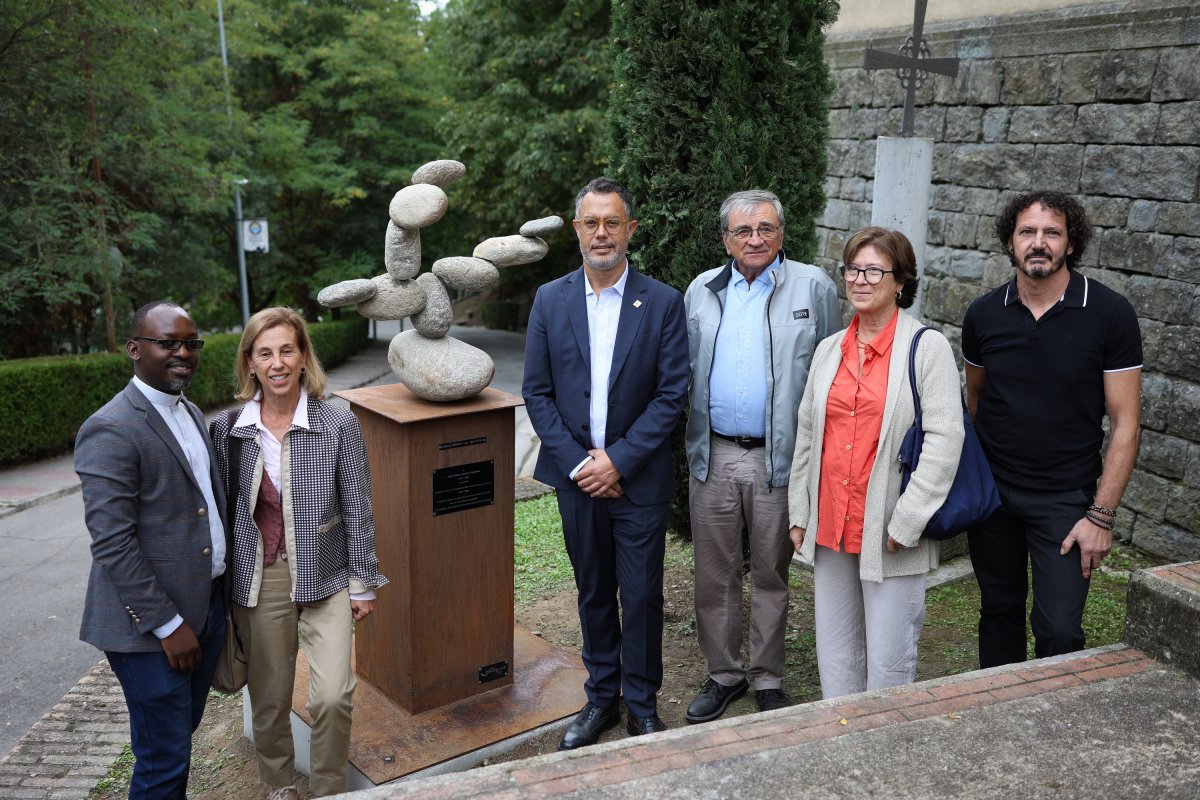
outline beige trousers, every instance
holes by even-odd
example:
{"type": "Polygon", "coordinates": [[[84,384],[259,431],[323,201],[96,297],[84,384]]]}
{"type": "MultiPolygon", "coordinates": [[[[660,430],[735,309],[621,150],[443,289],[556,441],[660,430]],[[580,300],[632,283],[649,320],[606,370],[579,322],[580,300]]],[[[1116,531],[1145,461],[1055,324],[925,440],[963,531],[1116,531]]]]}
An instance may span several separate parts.
{"type": "Polygon", "coordinates": [[[310,672],[307,709],[312,718],[310,787],[314,797],[344,793],[351,721],[352,699],[356,683],[351,667],[352,618],[348,589],[310,605],[291,602],[291,580],[287,562],[279,560],[265,569],[256,608],[233,607],[249,656],[248,688],[253,712],[253,734],[261,780],[273,789],[294,784],[294,751],[290,722],[298,638],[303,645],[310,672]]]}
{"type": "Polygon", "coordinates": [[[788,487],[768,489],[764,449],[746,450],[733,443],[711,436],[708,480],[690,479],[690,509],[695,568],[695,604],[699,644],[712,679],[728,687],[747,678],[755,690],[777,689],[781,686],[785,660],[785,631],[788,606],[788,570],[793,549],[788,536],[788,487]],[[749,670],[744,667],[742,618],[743,570],[741,531],[744,525],[749,533],[751,596],[750,601],[749,670]]]}

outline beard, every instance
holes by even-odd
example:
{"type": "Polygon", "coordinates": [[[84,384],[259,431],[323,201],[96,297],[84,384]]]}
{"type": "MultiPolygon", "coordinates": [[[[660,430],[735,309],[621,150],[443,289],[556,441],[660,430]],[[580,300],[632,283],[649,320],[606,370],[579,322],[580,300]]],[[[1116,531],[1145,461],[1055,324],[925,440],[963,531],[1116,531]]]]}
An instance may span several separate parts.
{"type": "Polygon", "coordinates": [[[1010,252],[1009,256],[1011,263],[1029,277],[1035,279],[1042,279],[1050,277],[1060,270],[1065,264],[1065,255],[1057,260],[1053,259],[1050,251],[1040,250],[1032,250],[1026,253],[1024,262],[1019,262],[1014,253],[1010,252]],[[1035,266],[1028,263],[1030,257],[1039,257],[1045,259],[1048,263],[1044,266],[1035,266]]]}
{"type": "Polygon", "coordinates": [[[601,272],[611,270],[624,262],[626,253],[625,249],[613,243],[610,254],[606,257],[598,256],[581,247],[581,254],[585,263],[592,269],[601,272]]]}
{"type": "Polygon", "coordinates": [[[182,393],[190,383],[194,375],[195,365],[189,362],[179,361],[168,362],[168,369],[178,364],[184,364],[192,369],[192,374],[185,378],[172,377],[166,381],[166,385],[170,393],[182,393]]]}

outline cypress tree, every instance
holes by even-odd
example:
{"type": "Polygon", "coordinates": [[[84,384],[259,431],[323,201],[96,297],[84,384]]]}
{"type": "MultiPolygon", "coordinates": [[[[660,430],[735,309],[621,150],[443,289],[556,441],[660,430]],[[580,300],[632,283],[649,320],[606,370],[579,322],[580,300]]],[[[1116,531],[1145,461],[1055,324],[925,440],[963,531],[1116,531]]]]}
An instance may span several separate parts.
{"type": "Polygon", "coordinates": [[[721,201],[731,192],[752,188],[767,188],[779,195],[786,214],[785,253],[793,259],[810,260],[816,251],[815,219],[824,206],[828,98],[832,87],[823,58],[824,28],[834,21],[839,5],[833,0],[726,0],[722,2],[662,2],[658,0],[614,0],[612,38],[616,61],[608,115],[610,175],[626,183],[634,198],[640,226],[634,250],[639,269],[683,290],[698,272],[717,265],[726,257],[720,239],[718,212],[721,201]]]}
{"type": "MultiPolygon", "coordinates": [[[[615,67],[608,114],[610,175],[626,183],[634,199],[639,228],[630,253],[639,270],[683,290],[700,271],[719,265],[727,258],[720,237],[718,212],[723,198],[736,190],[766,188],[778,195],[786,212],[784,251],[790,258],[810,262],[818,249],[814,221],[823,209],[826,163],[827,103],[832,87],[823,57],[824,29],[835,20],[839,6],[835,0],[745,0],[666,2],[659,0],[614,0],[612,37],[615,67]]],[[[671,509],[670,527],[683,535],[690,535],[687,492],[681,491],[671,509]]],[[[680,475],[687,475],[681,424],[672,442],[680,475]]]]}

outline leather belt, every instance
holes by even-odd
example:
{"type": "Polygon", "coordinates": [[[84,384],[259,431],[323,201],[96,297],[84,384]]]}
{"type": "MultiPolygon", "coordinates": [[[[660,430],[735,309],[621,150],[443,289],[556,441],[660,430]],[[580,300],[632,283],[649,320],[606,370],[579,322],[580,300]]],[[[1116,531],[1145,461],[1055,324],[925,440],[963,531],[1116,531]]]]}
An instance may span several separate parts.
{"type": "Polygon", "coordinates": [[[766,442],[765,437],[735,436],[727,435],[712,431],[713,436],[723,440],[731,442],[747,450],[764,447],[766,442]]]}

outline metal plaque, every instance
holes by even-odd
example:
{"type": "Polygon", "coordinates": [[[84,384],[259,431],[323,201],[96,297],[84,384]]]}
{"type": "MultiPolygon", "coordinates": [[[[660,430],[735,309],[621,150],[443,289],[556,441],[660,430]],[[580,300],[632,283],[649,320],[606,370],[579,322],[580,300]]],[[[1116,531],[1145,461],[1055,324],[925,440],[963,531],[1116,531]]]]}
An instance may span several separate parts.
{"type": "Polygon", "coordinates": [[[488,460],[433,470],[432,477],[433,516],[457,512],[493,504],[495,491],[494,478],[494,460],[488,460]]]}
{"type": "Polygon", "coordinates": [[[508,661],[500,661],[479,668],[479,682],[482,683],[502,678],[508,675],[508,661]]]}
{"type": "Polygon", "coordinates": [[[438,450],[444,450],[476,445],[486,443],[488,440],[486,436],[481,437],[476,437],[468,439],[439,443],[438,450]]]}

